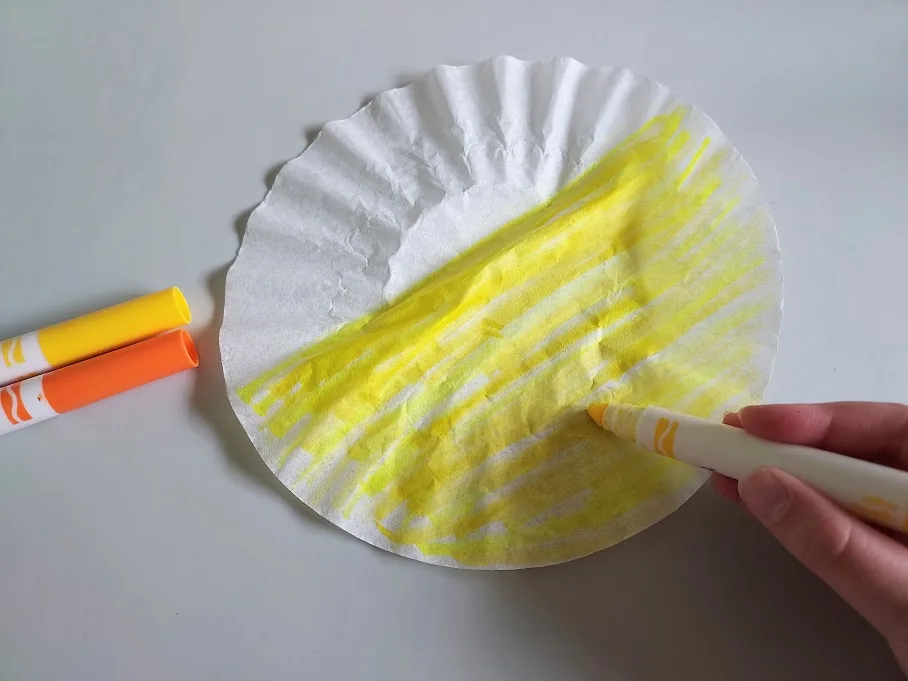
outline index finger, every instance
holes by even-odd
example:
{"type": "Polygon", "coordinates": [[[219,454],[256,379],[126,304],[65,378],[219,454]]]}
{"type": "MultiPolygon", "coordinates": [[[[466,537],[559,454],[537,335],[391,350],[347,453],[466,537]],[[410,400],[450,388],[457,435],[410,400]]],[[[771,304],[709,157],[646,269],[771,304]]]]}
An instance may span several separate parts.
{"type": "Polygon", "coordinates": [[[747,432],[765,439],[814,447],[875,462],[892,467],[908,470],[908,406],[895,403],[849,402],[837,402],[820,404],[765,405],[746,407],[739,412],[741,425],[747,432]]]}

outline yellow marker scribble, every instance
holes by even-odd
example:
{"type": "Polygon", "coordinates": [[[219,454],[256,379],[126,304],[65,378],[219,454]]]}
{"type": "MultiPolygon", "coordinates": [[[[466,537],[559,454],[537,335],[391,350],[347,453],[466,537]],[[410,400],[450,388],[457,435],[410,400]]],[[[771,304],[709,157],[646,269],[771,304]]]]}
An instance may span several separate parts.
{"type": "Polygon", "coordinates": [[[707,417],[726,405],[754,400],[745,390],[754,383],[749,367],[759,348],[747,341],[747,327],[777,301],[751,295],[775,275],[765,267],[762,225],[732,218],[737,187],[720,182],[729,151],[710,153],[710,140],[694,140],[684,128],[685,111],[680,109],[652,120],[547,202],[492,233],[387,306],[357,320],[293,356],[242,389],[239,394],[262,419],[262,427],[284,447],[278,468],[296,471],[287,482],[320,512],[368,521],[391,542],[468,566],[510,566],[552,563],[587,554],[628,536],[672,510],[695,485],[690,469],[662,457],[645,456],[606,439],[584,411],[595,395],[644,406],[656,403],[707,417]]]}

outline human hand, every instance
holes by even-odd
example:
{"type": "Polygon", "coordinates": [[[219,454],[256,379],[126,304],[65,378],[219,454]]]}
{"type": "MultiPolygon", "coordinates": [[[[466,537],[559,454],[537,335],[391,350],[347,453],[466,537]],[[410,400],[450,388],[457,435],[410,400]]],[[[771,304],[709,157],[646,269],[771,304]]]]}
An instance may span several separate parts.
{"type": "MultiPolygon", "coordinates": [[[[742,503],[796,558],[823,580],[887,639],[904,673],[908,674],[908,548],[902,541],[854,517],[808,485],[778,469],[760,468],[739,482],[715,473],[711,476],[714,487],[721,495],[742,503]]],[[[726,415],[724,422],[765,439],[814,447],[908,471],[908,409],[907,405],[861,402],[816,404],[748,406],[739,412],[726,415]]]]}

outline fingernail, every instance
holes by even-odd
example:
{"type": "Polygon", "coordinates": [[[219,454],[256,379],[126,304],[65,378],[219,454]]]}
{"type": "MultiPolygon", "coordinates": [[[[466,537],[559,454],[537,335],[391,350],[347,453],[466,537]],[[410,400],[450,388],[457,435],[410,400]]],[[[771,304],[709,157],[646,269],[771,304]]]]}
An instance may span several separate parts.
{"type": "Polygon", "coordinates": [[[758,469],[752,473],[739,484],[739,493],[746,507],[762,522],[767,525],[772,525],[779,521],[787,510],[790,504],[790,493],[783,481],[772,471],[768,469],[758,469]]]}

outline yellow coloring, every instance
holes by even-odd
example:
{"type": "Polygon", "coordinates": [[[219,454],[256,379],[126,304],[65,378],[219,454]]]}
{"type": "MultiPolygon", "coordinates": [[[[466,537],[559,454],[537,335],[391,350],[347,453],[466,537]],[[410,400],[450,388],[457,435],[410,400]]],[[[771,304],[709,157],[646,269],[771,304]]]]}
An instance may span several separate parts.
{"type": "Polygon", "coordinates": [[[609,400],[679,409],[702,417],[757,398],[745,390],[755,382],[749,373],[754,354],[764,349],[748,341],[747,327],[777,301],[753,295],[775,275],[764,266],[763,227],[734,216],[737,186],[722,185],[728,152],[710,154],[710,140],[695,139],[684,129],[685,111],[680,109],[653,119],[548,201],[498,229],[383,308],[350,323],[293,356],[239,391],[261,418],[261,428],[281,444],[283,455],[276,467],[295,471],[291,487],[319,512],[370,524],[393,545],[413,547],[423,556],[475,567],[539,565],[570,559],[610,545],[675,508],[700,481],[689,467],[662,457],[643,455],[603,433],[583,411],[592,402],[609,400]]]}

